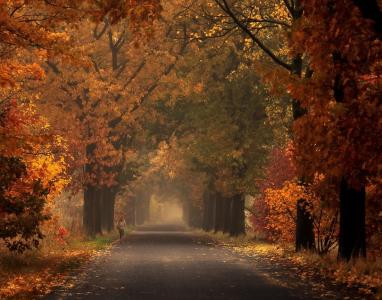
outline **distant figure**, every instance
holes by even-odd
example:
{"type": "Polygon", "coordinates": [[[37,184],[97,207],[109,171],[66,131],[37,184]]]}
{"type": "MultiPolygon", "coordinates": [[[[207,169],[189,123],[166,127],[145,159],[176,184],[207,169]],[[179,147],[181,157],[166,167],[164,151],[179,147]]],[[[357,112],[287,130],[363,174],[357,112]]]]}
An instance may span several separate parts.
{"type": "Polygon", "coordinates": [[[121,241],[123,237],[124,237],[126,225],[125,219],[121,216],[118,221],[117,224],[117,228],[119,233],[120,239],[121,241]]]}

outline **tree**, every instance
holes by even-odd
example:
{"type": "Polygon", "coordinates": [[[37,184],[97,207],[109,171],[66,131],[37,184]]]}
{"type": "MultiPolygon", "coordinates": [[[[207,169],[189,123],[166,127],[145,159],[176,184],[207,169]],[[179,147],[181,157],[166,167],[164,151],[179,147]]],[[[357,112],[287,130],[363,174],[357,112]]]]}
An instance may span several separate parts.
{"type": "MultiPolygon", "coordinates": [[[[195,20],[201,26],[209,28],[193,35],[197,39],[223,38],[225,40],[234,35],[238,36],[245,40],[245,48],[248,58],[257,61],[257,66],[262,72],[262,79],[271,85],[274,91],[280,94],[287,94],[287,83],[290,76],[298,78],[304,77],[309,78],[312,74],[303,52],[296,52],[288,56],[290,48],[288,37],[294,27],[299,21],[303,13],[303,7],[300,0],[284,1],[279,0],[271,1],[252,0],[244,1],[235,1],[215,0],[213,1],[205,1],[201,6],[199,17],[202,21],[195,20]]],[[[304,114],[298,99],[294,98],[292,102],[294,121],[304,114]]],[[[302,219],[298,222],[306,224],[309,228],[313,228],[312,219],[307,210],[302,214],[298,214],[302,219]]],[[[302,173],[300,177],[301,185],[309,179],[302,173]]],[[[306,231],[296,232],[296,236],[303,238],[306,231]]],[[[304,248],[301,244],[297,249],[304,248]]],[[[302,198],[297,201],[304,202],[302,198]]],[[[312,245],[312,241],[306,245],[312,245]]]]}
{"type": "MultiPolygon", "coordinates": [[[[71,132],[69,138],[78,149],[73,168],[78,176],[79,187],[84,193],[84,219],[85,229],[88,234],[93,235],[113,228],[115,196],[132,180],[131,167],[135,170],[134,151],[137,128],[137,120],[142,113],[141,106],[158,88],[160,81],[172,71],[179,57],[187,45],[183,43],[180,45],[168,40],[168,36],[172,29],[168,21],[177,10],[173,6],[165,18],[135,29],[130,29],[130,19],[113,24],[109,17],[105,17],[101,23],[96,24],[86,20],[82,22],[81,30],[75,29],[73,47],[83,62],[79,69],[67,68],[61,61],[48,61],[50,80],[44,95],[45,111],[51,111],[53,103],[58,114],[53,114],[52,118],[60,118],[63,108],[68,117],[67,122],[59,122],[56,130],[71,132]],[[158,53],[167,57],[168,61],[157,60],[158,53]],[[78,172],[79,168],[85,165],[84,172],[78,172]],[[74,129],[75,134],[67,128],[74,129]]],[[[74,29],[69,28],[69,33],[74,29]]]]}
{"type": "Polygon", "coordinates": [[[296,52],[307,53],[314,76],[308,81],[298,81],[291,85],[294,97],[298,98],[307,113],[295,123],[295,129],[299,164],[312,177],[316,172],[337,181],[339,188],[340,225],[339,248],[339,257],[345,259],[366,255],[365,232],[365,186],[371,184],[379,186],[381,154],[380,127],[382,117],[380,88],[381,84],[381,8],[376,0],[363,3],[359,1],[303,1],[304,9],[304,17],[300,25],[296,27],[292,37],[296,52]]]}
{"type": "MultiPolygon", "coordinates": [[[[174,151],[180,147],[182,155],[176,156],[198,176],[204,178],[204,192],[199,194],[200,199],[191,199],[203,208],[205,228],[212,228],[236,235],[244,233],[244,194],[253,192],[253,179],[258,175],[271,134],[269,128],[263,125],[266,118],[265,108],[261,100],[266,94],[255,75],[248,70],[236,72],[240,62],[235,43],[224,49],[215,48],[207,43],[198,45],[193,44],[176,70],[178,86],[168,84],[169,92],[158,99],[153,107],[159,115],[155,118],[145,119],[146,126],[155,120],[154,125],[148,127],[155,129],[155,140],[165,140],[170,147],[168,151],[174,151]],[[176,140],[176,148],[171,147],[176,140]],[[254,89],[253,83],[258,84],[254,89]]],[[[182,177],[182,172],[176,172],[176,177],[182,177]]],[[[168,164],[174,161],[169,159],[168,164]]]]}
{"type": "MultiPolygon", "coordinates": [[[[26,207],[18,207],[17,219],[12,221],[18,229],[13,231],[11,238],[17,238],[19,234],[25,235],[23,239],[33,239],[35,245],[42,236],[39,230],[40,223],[48,217],[43,210],[49,186],[50,195],[55,195],[52,191],[58,184],[49,184],[45,181],[59,181],[61,174],[59,168],[64,169],[65,163],[73,162],[78,150],[79,139],[74,139],[61,131],[65,126],[53,129],[41,116],[43,110],[39,102],[37,110],[34,103],[43,93],[42,85],[36,81],[44,79],[45,71],[42,66],[45,59],[52,72],[61,73],[56,62],[78,64],[84,62],[76,56],[78,48],[73,47],[73,33],[79,24],[91,20],[94,25],[107,19],[112,25],[123,19],[128,19],[128,29],[137,34],[143,33],[141,29],[152,25],[161,9],[159,1],[142,1],[138,3],[129,1],[61,1],[56,2],[44,1],[23,1],[2,1],[0,5],[1,18],[0,39],[2,60],[0,66],[1,95],[3,99],[1,103],[2,124],[1,137],[3,146],[0,154],[3,159],[4,168],[11,173],[5,176],[2,194],[4,201],[17,201],[26,207]],[[34,205],[36,218],[28,223],[23,221],[23,212],[30,209],[29,205],[34,205]],[[9,114],[10,101],[14,107],[11,112],[26,108],[25,113],[31,113],[23,118],[15,120],[15,113],[9,114]],[[16,184],[20,190],[19,194],[15,191],[10,191],[16,184]],[[14,131],[9,131],[9,127],[15,124],[14,131]],[[21,182],[25,184],[25,191],[21,187],[21,182]],[[31,225],[29,229],[25,227],[27,223],[31,225]],[[32,113],[30,107],[37,111],[32,113]],[[10,192],[18,194],[9,196],[10,192]],[[19,165],[13,165],[14,160],[19,165]],[[71,141],[65,145],[65,141],[71,141]],[[25,230],[30,230],[28,234],[25,230]]],[[[98,178],[102,178],[102,184],[109,184],[113,177],[106,172],[115,159],[115,154],[108,143],[103,139],[97,149],[93,149],[95,158],[102,163],[103,169],[97,168],[98,178]],[[100,154],[108,152],[101,160],[100,154]]],[[[99,127],[103,125],[98,122],[97,135],[87,136],[87,142],[90,138],[105,138],[109,131],[99,127]]],[[[61,102],[61,110],[57,110],[59,117],[68,112],[61,102]]],[[[24,250],[28,243],[21,242],[14,247],[24,250]]],[[[69,128],[73,128],[79,122],[74,115],[69,120],[75,120],[69,128]]],[[[12,214],[7,205],[1,213],[12,214]]],[[[88,115],[85,124],[96,120],[88,115]]],[[[75,167],[70,174],[78,173],[75,167]]]]}
{"type": "Polygon", "coordinates": [[[36,113],[32,105],[22,105],[16,100],[1,104],[0,129],[0,166],[1,170],[0,183],[0,210],[1,222],[0,237],[11,251],[22,252],[33,247],[37,247],[43,235],[40,229],[41,224],[49,218],[49,213],[44,209],[47,202],[60,192],[67,182],[66,167],[60,154],[65,146],[60,137],[55,135],[50,132],[44,119],[36,113]]]}

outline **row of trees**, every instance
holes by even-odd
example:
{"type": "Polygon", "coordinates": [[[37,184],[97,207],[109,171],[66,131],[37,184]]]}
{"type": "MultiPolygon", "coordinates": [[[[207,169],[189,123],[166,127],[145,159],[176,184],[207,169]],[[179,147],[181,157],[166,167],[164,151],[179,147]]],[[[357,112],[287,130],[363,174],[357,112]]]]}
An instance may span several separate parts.
{"type": "MultiPolygon", "coordinates": [[[[88,235],[100,232],[101,228],[109,229],[113,228],[113,199],[118,175],[122,172],[121,162],[128,166],[129,158],[121,145],[128,132],[123,129],[129,124],[122,118],[132,110],[127,107],[139,104],[137,97],[117,104],[120,97],[126,97],[125,92],[129,85],[125,80],[118,82],[118,78],[128,65],[128,61],[121,61],[116,58],[127,38],[131,45],[136,37],[146,35],[145,28],[151,28],[161,9],[158,1],[131,2],[127,1],[37,1],[3,1],[0,5],[1,19],[0,38],[2,59],[0,64],[1,92],[0,114],[1,164],[1,236],[10,250],[22,251],[38,244],[43,235],[40,228],[43,222],[50,217],[48,206],[52,204],[55,197],[65,188],[84,191],[85,197],[84,221],[88,235]],[[108,50],[112,55],[112,63],[107,62],[108,50]],[[117,24],[125,24],[120,30],[117,24]]],[[[133,61],[127,74],[134,80],[137,61],[133,61]]]]}
{"type": "MultiPolygon", "coordinates": [[[[167,150],[182,159],[195,176],[205,175],[204,185],[198,187],[205,192],[196,202],[199,209],[196,213],[204,212],[203,225],[205,229],[221,230],[235,235],[243,231],[232,228],[235,222],[242,224],[244,213],[243,196],[249,194],[257,197],[252,210],[254,226],[261,227],[262,234],[274,239],[283,238],[296,243],[296,249],[315,249],[321,253],[327,253],[338,241],[339,257],[347,259],[366,255],[366,240],[376,237],[366,233],[366,210],[380,209],[378,198],[380,194],[381,76],[380,2],[367,0],[367,5],[356,1],[262,1],[258,0],[238,1],[215,0],[192,3],[185,11],[182,17],[192,21],[188,27],[187,37],[196,43],[193,55],[197,62],[185,61],[187,67],[180,67],[176,74],[196,89],[190,94],[176,97],[177,101],[165,106],[166,124],[174,126],[166,140],[167,150]],[[271,118],[284,110],[290,112],[290,119],[283,122],[271,118]],[[289,173],[275,172],[275,161],[284,163],[289,173]],[[256,126],[266,119],[266,127],[256,126]],[[272,136],[268,141],[258,137],[272,136]],[[259,89],[265,89],[264,94],[259,94],[259,89]]],[[[368,228],[380,228],[379,216],[368,217],[368,228]]],[[[162,114],[163,107],[157,107],[162,114]]]]}
{"type": "MultiPolygon", "coordinates": [[[[324,194],[326,189],[335,193],[334,197],[320,197],[321,205],[338,206],[340,218],[339,239],[339,256],[346,259],[366,255],[365,212],[366,186],[380,189],[380,171],[377,166],[381,160],[379,136],[381,132],[379,126],[381,118],[381,86],[379,65],[381,60],[380,20],[381,12],[380,2],[372,1],[362,4],[356,1],[281,1],[274,4],[285,13],[273,14],[278,11],[272,7],[272,14],[266,15],[267,8],[256,1],[232,3],[225,1],[215,1],[222,11],[235,27],[246,33],[263,52],[286,71],[275,69],[278,80],[273,77],[268,78],[270,85],[282,85],[293,99],[293,141],[295,148],[295,161],[298,168],[299,184],[314,184],[318,177],[322,177],[319,194],[324,194]],[[258,35],[259,25],[265,21],[288,32],[289,63],[282,55],[275,54],[273,45],[266,47],[258,35]],[[259,20],[253,13],[259,8],[259,20]]],[[[307,239],[313,235],[307,227],[314,228],[304,218],[299,220],[299,215],[308,215],[313,222],[318,220],[309,212],[297,213],[296,239],[297,243],[303,233],[307,239]]],[[[305,241],[305,245],[309,248],[311,243],[305,241]]]]}

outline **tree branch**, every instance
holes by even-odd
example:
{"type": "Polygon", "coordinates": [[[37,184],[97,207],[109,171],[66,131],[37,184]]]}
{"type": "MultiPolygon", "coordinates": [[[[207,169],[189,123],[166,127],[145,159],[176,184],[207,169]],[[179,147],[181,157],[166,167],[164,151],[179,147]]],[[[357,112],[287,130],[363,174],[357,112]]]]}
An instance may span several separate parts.
{"type": "Polygon", "coordinates": [[[219,0],[215,0],[215,1],[222,10],[229,15],[232,19],[237,25],[240,28],[248,35],[257,46],[261,49],[277,64],[281,66],[289,71],[292,71],[292,66],[279,58],[266,46],[257,38],[245,24],[238,19],[232,10],[229,6],[226,0],[222,0],[223,4],[219,0]]]}

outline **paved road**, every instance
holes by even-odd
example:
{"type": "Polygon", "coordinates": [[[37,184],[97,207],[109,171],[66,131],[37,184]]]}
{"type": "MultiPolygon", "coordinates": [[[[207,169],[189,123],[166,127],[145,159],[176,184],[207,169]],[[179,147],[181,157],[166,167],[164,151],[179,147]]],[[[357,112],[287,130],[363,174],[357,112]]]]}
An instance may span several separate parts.
{"type": "Polygon", "coordinates": [[[267,299],[310,299],[309,295],[304,295],[300,289],[283,287],[281,284],[257,269],[256,263],[249,259],[233,254],[228,250],[204,241],[198,236],[179,227],[169,226],[145,226],[134,232],[122,243],[114,247],[109,255],[90,264],[84,276],[81,277],[73,288],[59,290],[48,296],[46,300],[71,299],[115,299],[138,300],[207,299],[254,299],[258,300],[267,299]]]}

